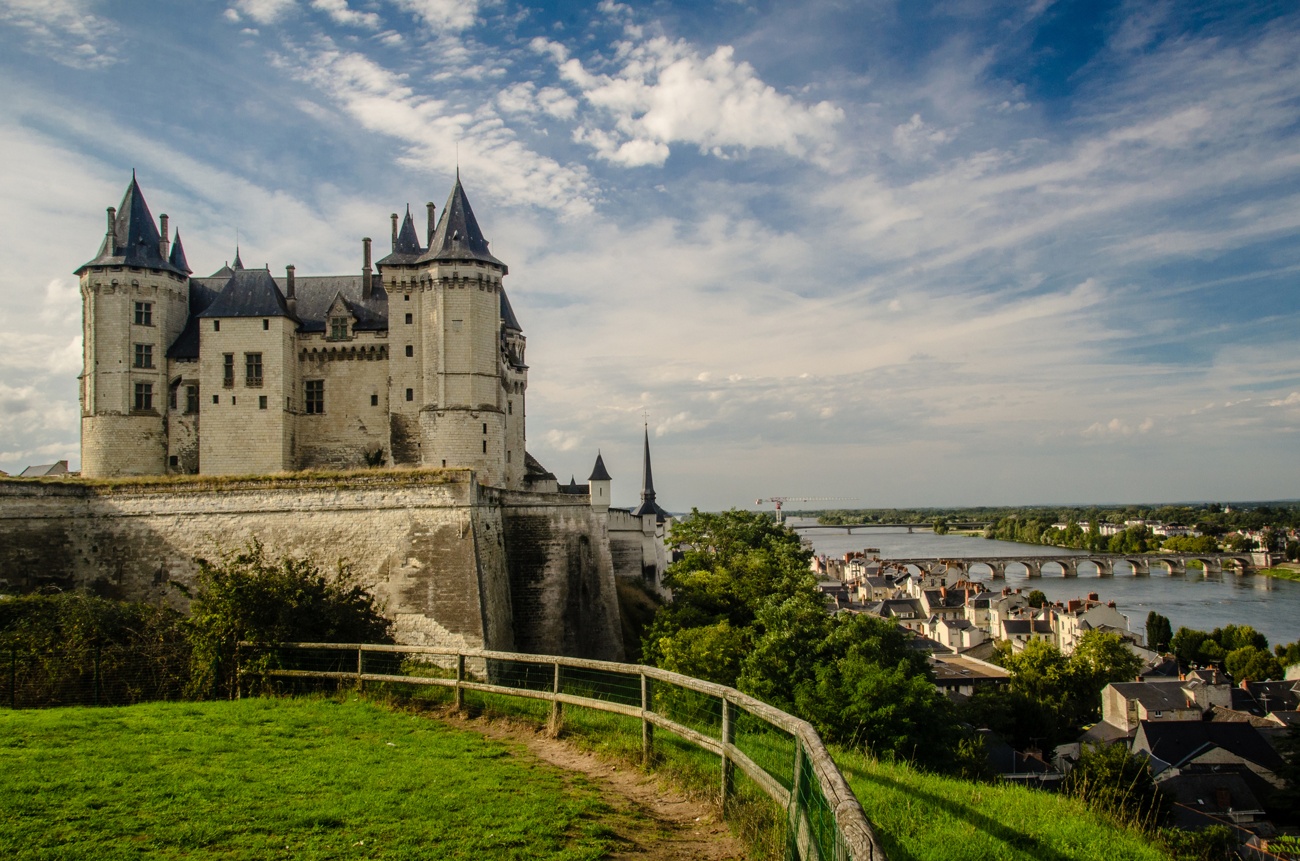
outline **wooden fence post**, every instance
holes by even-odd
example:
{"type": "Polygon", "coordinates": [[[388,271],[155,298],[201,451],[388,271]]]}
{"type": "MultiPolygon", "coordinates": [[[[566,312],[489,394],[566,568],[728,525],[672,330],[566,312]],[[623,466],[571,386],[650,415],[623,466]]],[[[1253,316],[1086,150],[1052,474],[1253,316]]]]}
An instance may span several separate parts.
{"type": "Polygon", "coordinates": [[[728,754],[728,746],[734,744],[734,731],[733,706],[725,696],[722,699],[722,714],[721,737],[722,746],[721,761],[721,778],[720,807],[725,814],[726,806],[732,791],[734,779],[734,764],[728,754]]]}
{"type": "Polygon", "coordinates": [[[359,692],[363,690],[363,656],[364,652],[362,644],[358,644],[357,653],[356,686],[356,690],[359,692]]]}
{"type": "Polygon", "coordinates": [[[651,709],[651,681],[644,672],[640,674],[641,692],[642,724],[642,758],[644,767],[649,767],[653,760],[653,743],[654,725],[647,716],[651,709]]]}
{"type": "Polygon", "coordinates": [[[463,653],[458,653],[457,658],[456,681],[454,692],[454,699],[455,709],[459,712],[464,712],[464,690],[462,686],[465,675],[465,657],[463,653]]]}
{"type": "Polygon", "coordinates": [[[561,665],[557,660],[554,665],[552,707],[549,731],[552,737],[559,737],[563,715],[563,707],[558,698],[560,692],[561,674],[561,665]]]}

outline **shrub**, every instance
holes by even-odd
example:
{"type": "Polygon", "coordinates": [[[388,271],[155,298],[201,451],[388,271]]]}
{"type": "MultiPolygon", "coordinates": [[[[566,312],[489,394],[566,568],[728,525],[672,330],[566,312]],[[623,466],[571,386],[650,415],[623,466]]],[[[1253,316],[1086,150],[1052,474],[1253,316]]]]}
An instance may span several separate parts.
{"type": "Polygon", "coordinates": [[[192,693],[198,696],[231,696],[235,691],[236,650],[241,642],[268,644],[297,641],[343,643],[391,642],[391,625],[375,605],[374,598],[357,584],[354,572],[341,562],[333,576],[327,577],[313,561],[286,557],[269,559],[260,543],[255,541],[243,550],[226,555],[217,563],[201,560],[188,628],[193,646],[192,693]]]}
{"type": "Polygon", "coordinates": [[[1150,832],[1162,824],[1171,806],[1171,801],[1155,784],[1148,762],[1143,758],[1131,755],[1122,744],[1085,748],[1064,782],[1062,791],[1077,798],[1118,825],[1150,832]]]}

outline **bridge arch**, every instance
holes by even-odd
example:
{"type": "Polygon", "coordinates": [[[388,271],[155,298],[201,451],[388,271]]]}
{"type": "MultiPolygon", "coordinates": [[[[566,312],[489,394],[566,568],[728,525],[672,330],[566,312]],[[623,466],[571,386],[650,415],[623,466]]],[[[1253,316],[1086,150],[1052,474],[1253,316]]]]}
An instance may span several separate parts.
{"type": "Polygon", "coordinates": [[[1152,558],[1148,563],[1150,568],[1163,568],[1169,576],[1180,576],[1186,574],[1186,560],[1180,557],[1166,556],[1152,558]]]}

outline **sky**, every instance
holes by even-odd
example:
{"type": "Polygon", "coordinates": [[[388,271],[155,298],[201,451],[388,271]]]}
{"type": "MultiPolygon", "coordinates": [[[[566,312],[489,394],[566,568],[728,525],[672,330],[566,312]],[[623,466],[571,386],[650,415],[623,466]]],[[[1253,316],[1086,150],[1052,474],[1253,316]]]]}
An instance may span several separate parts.
{"type": "Polygon", "coordinates": [[[637,501],[643,424],[648,425],[659,502],[670,510],[753,508],[758,497],[816,498],[787,507],[894,507],[1300,498],[1300,8],[1290,2],[899,0],[535,3],[506,0],[0,0],[0,471],[79,456],[80,295],[74,269],[93,257],[134,169],[154,216],[167,212],[199,276],[231,260],[309,275],[359,272],[363,235],[385,253],[390,213],[446,201],[457,168],[494,254],[511,267],[505,284],[529,342],[528,447],[559,478],[584,480],[602,451],[618,505],[637,501]]]}

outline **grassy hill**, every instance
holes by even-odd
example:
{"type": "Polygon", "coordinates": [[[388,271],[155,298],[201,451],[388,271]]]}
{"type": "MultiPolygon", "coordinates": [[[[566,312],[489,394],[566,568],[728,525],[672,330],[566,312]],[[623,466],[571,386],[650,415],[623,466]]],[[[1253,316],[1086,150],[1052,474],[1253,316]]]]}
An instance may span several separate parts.
{"type": "Polygon", "coordinates": [[[1012,861],[1168,861],[1168,855],[1133,831],[1116,828],[1076,801],[1048,793],[1010,785],[987,785],[919,772],[907,766],[874,762],[858,754],[840,752],[834,757],[877,830],[890,861],[984,861],[994,859],[1012,861]]]}
{"type": "Polygon", "coordinates": [[[165,859],[176,858],[269,859],[381,858],[402,859],[597,859],[620,843],[607,825],[614,813],[585,781],[512,755],[509,747],[433,721],[366,702],[310,699],[259,699],[230,702],[155,704],[109,709],[72,708],[0,713],[0,857],[54,859],[165,859]]]}

